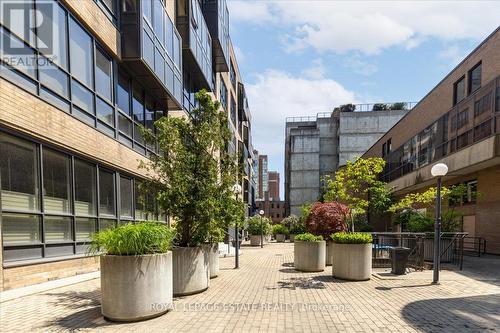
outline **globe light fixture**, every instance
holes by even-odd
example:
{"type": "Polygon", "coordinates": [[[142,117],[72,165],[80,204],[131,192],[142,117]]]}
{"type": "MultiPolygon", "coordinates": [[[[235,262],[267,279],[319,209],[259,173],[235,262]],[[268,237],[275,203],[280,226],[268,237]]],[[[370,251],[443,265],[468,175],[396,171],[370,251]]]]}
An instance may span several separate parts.
{"type": "Polygon", "coordinates": [[[436,163],[431,169],[431,173],[433,177],[441,177],[445,176],[448,172],[448,167],[446,164],[442,163],[436,163]]]}
{"type": "Polygon", "coordinates": [[[442,177],[446,176],[448,172],[448,166],[443,163],[438,163],[432,166],[431,171],[432,176],[437,178],[436,201],[436,218],[435,223],[434,246],[433,273],[433,283],[438,285],[439,281],[439,275],[441,255],[441,248],[440,244],[441,240],[441,199],[442,177]]]}
{"type": "Polygon", "coordinates": [[[259,213],[260,216],[263,216],[264,214],[264,210],[260,210],[259,213]]]}

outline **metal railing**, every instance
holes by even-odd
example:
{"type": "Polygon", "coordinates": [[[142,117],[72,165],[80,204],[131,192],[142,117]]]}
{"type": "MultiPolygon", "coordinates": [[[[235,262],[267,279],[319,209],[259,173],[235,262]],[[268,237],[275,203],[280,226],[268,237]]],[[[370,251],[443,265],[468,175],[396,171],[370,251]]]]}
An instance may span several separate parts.
{"type": "Polygon", "coordinates": [[[425,233],[415,233],[403,232],[399,233],[391,232],[378,232],[376,233],[372,233],[373,240],[372,257],[372,267],[391,267],[391,260],[390,253],[392,248],[397,247],[405,247],[411,249],[408,258],[408,266],[416,270],[424,270],[424,253],[425,233]]]}
{"type": "Polygon", "coordinates": [[[468,236],[464,238],[463,243],[464,241],[464,245],[463,252],[464,250],[464,255],[475,256],[480,257],[480,256],[485,254],[486,252],[486,241],[485,239],[481,237],[476,237],[468,236]]]}
{"type": "MultiPolygon", "coordinates": [[[[376,232],[372,234],[373,239],[372,262],[372,267],[391,267],[391,258],[390,253],[392,248],[397,247],[405,247],[410,249],[410,253],[408,259],[408,267],[418,270],[423,270],[427,262],[433,262],[434,246],[434,233],[390,232],[376,232]]],[[[451,233],[443,232],[441,235],[441,246],[440,257],[442,263],[447,263],[458,266],[461,271],[463,267],[464,243],[468,233],[460,232],[451,233]]],[[[478,245],[483,250],[485,246],[478,245]]]]}

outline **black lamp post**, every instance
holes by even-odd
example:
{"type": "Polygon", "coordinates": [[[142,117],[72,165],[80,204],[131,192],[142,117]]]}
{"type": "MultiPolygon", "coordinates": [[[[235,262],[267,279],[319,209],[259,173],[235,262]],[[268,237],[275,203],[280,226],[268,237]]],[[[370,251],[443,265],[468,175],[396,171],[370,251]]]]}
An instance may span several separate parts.
{"type": "Polygon", "coordinates": [[[435,222],[434,245],[433,274],[433,284],[439,284],[440,257],[441,255],[440,251],[441,229],[441,196],[442,178],[448,173],[448,168],[446,164],[442,163],[438,163],[433,166],[431,170],[432,176],[437,178],[436,205],[436,218],[435,222]]]}
{"type": "MultiPolygon", "coordinates": [[[[239,269],[239,238],[238,221],[236,221],[234,229],[235,233],[235,269],[239,269]]],[[[235,194],[237,202],[239,200],[239,196],[241,192],[242,188],[240,184],[235,184],[233,187],[233,193],[235,194]]]]}
{"type": "Polygon", "coordinates": [[[259,212],[260,218],[260,220],[261,224],[260,222],[261,229],[260,227],[261,235],[261,248],[263,248],[263,220],[264,210],[260,210],[259,212]]]}

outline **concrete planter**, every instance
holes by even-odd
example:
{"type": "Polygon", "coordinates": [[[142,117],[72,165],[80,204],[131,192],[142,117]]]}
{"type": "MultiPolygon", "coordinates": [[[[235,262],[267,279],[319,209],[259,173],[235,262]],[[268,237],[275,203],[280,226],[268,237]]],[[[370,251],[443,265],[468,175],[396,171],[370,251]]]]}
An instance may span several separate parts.
{"type": "Polygon", "coordinates": [[[160,254],[135,256],[104,255],[100,259],[101,285],[101,310],[104,317],[114,321],[138,321],[162,315],[173,307],[172,298],[173,291],[172,272],[172,252],[160,254]]]}
{"type": "MultiPolygon", "coordinates": [[[[250,235],[250,245],[253,246],[260,246],[261,244],[261,235],[250,235]]],[[[265,235],[264,237],[264,242],[265,240],[265,235]]]]}
{"type": "Polygon", "coordinates": [[[371,278],[372,268],[372,244],[342,244],[332,243],[332,250],[334,254],[332,257],[332,273],[334,277],[347,280],[358,281],[368,280],[371,278]]]}
{"type": "Polygon", "coordinates": [[[174,296],[182,296],[194,294],[202,292],[208,289],[210,280],[209,263],[209,253],[202,247],[178,247],[173,249],[173,292],[174,296]]]}
{"type": "Polygon", "coordinates": [[[312,242],[298,241],[294,241],[294,267],[296,270],[308,272],[322,272],[325,268],[326,242],[324,241],[312,242]]]}
{"type": "Polygon", "coordinates": [[[218,243],[215,243],[211,244],[207,244],[206,247],[206,251],[208,251],[209,261],[209,275],[210,279],[217,277],[219,273],[219,245],[218,243]]]}
{"type": "Polygon", "coordinates": [[[285,242],[285,239],[286,235],[284,234],[276,234],[275,237],[276,237],[276,241],[279,242],[285,242]]]}
{"type": "Polygon", "coordinates": [[[331,240],[327,240],[326,243],[326,257],[325,264],[326,266],[330,266],[332,265],[333,247],[333,241],[331,240]]]}
{"type": "Polygon", "coordinates": [[[295,234],[290,234],[289,236],[290,242],[292,242],[293,243],[295,238],[295,234]]]}

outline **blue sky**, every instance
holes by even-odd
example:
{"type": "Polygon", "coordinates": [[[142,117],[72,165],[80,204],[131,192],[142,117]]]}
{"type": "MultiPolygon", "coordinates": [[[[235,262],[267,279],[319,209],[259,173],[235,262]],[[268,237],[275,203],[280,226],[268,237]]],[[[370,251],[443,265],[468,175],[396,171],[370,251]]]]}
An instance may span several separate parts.
{"type": "Polygon", "coordinates": [[[379,2],[312,0],[228,0],[230,15],[230,33],[237,55],[239,68],[247,89],[253,121],[253,145],[260,153],[269,155],[269,168],[280,172],[284,181],[284,125],[286,117],[309,115],[331,110],[339,104],[408,101],[418,101],[500,24],[500,2],[462,1],[393,1],[379,2]]]}

